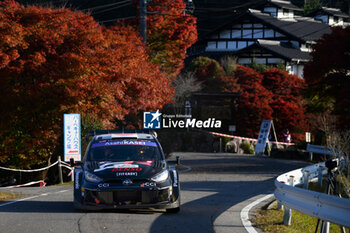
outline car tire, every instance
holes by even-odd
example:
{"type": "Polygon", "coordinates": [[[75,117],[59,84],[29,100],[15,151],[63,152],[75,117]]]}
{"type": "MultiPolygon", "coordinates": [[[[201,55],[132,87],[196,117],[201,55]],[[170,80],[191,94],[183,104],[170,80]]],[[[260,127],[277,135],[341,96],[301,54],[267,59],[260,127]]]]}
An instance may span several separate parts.
{"type": "Polygon", "coordinates": [[[172,208],[166,209],[166,213],[178,213],[180,211],[180,207],[175,207],[177,208],[172,208]]]}

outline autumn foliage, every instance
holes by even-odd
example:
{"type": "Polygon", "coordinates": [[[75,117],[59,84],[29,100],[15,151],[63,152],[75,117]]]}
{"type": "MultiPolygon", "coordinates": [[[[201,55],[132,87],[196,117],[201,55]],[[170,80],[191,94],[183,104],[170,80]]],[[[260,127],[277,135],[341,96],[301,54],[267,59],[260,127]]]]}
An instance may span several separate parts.
{"type": "Polygon", "coordinates": [[[350,129],[350,45],[350,26],[345,28],[339,27],[332,27],[332,34],[325,34],[316,44],[312,53],[312,60],[305,65],[304,76],[308,85],[309,95],[312,103],[311,108],[314,112],[325,112],[329,111],[336,115],[338,119],[338,126],[343,129],[345,128],[350,129]]]}
{"type": "Polygon", "coordinates": [[[99,120],[107,128],[114,128],[115,120],[123,120],[127,114],[135,113],[141,110],[161,108],[165,103],[169,102],[173,92],[166,74],[160,71],[159,66],[151,63],[145,47],[135,30],[130,27],[117,25],[109,29],[101,27],[93,18],[80,12],[73,12],[68,9],[54,9],[31,6],[25,7],[12,1],[0,2],[0,97],[0,163],[8,165],[14,165],[29,166],[43,162],[53,154],[58,142],[58,138],[61,134],[63,113],[82,113],[99,120]]]}
{"type": "Polygon", "coordinates": [[[170,78],[174,79],[180,72],[184,65],[184,60],[186,57],[186,49],[196,42],[197,38],[196,21],[196,17],[184,12],[186,5],[185,1],[181,0],[153,0],[149,2],[147,10],[151,13],[147,15],[147,44],[150,49],[150,55],[153,62],[160,65],[162,70],[168,74],[170,78]]]}
{"type": "Polygon", "coordinates": [[[240,127],[239,132],[251,136],[257,137],[259,132],[260,125],[262,120],[267,120],[272,119],[273,110],[270,105],[272,98],[272,93],[265,88],[262,84],[263,76],[255,70],[247,67],[242,66],[238,66],[235,74],[237,78],[241,88],[240,90],[241,94],[239,101],[239,106],[237,114],[237,122],[239,122],[240,127]]]}
{"type": "Polygon", "coordinates": [[[304,139],[304,133],[308,128],[308,123],[306,119],[305,109],[303,105],[303,92],[306,86],[304,80],[295,75],[288,74],[288,72],[284,70],[280,70],[276,68],[272,68],[262,72],[263,80],[262,84],[272,94],[272,98],[270,102],[270,105],[273,110],[272,118],[278,134],[279,139],[282,138],[282,134],[287,128],[293,133],[293,139],[302,140],[304,139]]]}
{"type": "Polygon", "coordinates": [[[189,68],[196,76],[198,81],[203,82],[205,90],[209,92],[239,92],[238,108],[236,113],[237,127],[237,134],[250,137],[257,137],[262,119],[263,120],[273,119],[278,135],[278,139],[281,140],[281,135],[285,129],[289,129],[292,133],[294,139],[299,140],[303,139],[303,134],[307,127],[305,111],[303,104],[302,93],[305,87],[305,81],[294,75],[290,75],[286,71],[275,68],[268,69],[260,72],[252,68],[234,64],[235,70],[233,73],[227,69],[225,70],[216,60],[205,57],[199,57],[193,60],[189,68]]]}

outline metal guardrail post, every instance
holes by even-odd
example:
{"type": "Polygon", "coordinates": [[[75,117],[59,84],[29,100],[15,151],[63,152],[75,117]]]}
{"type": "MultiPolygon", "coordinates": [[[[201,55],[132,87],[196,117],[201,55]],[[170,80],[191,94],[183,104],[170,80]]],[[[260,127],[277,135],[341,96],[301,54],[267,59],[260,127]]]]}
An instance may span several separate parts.
{"type": "MultiPolygon", "coordinates": [[[[290,208],[286,206],[284,211],[283,224],[287,226],[290,226],[291,225],[292,209],[290,209],[290,208]]],[[[294,176],[290,176],[288,181],[290,186],[294,186],[294,176]]]]}
{"type": "Polygon", "coordinates": [[[329,233],[329,231],[330,223],[328,222],[323,222],[322,226],[321,227],[321,231],[319,232],[324,233],[329,233]]]}
{"type": "Polygon", "coordinates": [[[60,183],[63,184],[62,168],[61,165],[61,156],[58,156],[58,165],[59,175],[60,183]]]}
{"type": "Polygon", "coordinates": [[[283,210],[284,208],[284,207],[281,202],[278,201],[277,204],[277,209],[279,210],[283,210]]]}
{"type": "Polygon", "coordinates": [[[313,159],[313,152],[309,152],[309,161],[312,161],[313,159]]]}
{"type": "Polygon", "coordinates": [[[310,172],[307,170],[303,172],[303,180],[304,186],[303,184],[304,188],[304,189],[308,189],[309,180],[309,176],[310,172]]]}

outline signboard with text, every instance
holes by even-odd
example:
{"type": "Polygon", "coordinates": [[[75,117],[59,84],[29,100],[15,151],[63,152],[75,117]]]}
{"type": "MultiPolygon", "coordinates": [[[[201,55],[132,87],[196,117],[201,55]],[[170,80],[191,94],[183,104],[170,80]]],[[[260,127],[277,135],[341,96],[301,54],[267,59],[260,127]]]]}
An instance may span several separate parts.
{"type": "Polygon", "coordinates": [[[64,161],[68,161],[72,158],[76,161],[81,161],[81,133],[80,118],[80,114],[64,114],[64,161]]]}
{"type": "Polygon", "coordinates": [[[255,148],[255,154],[257,155],[262,154],[264,153],[270,130],[272,121],[270,120],[263,120],[261,124],[261,125],[258,138],[257,144],[255,148]]]}

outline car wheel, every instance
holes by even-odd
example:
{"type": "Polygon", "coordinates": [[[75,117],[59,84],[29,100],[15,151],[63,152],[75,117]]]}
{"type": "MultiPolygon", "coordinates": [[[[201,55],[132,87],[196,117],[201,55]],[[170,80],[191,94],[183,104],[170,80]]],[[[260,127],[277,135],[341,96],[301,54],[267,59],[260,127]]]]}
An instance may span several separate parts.
{"type": "Polygon", "coordinates": [[[166,209],[166,213],[178,213],[180,211],[180,207],[178,207],[174,208],[166,209]]]}

